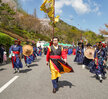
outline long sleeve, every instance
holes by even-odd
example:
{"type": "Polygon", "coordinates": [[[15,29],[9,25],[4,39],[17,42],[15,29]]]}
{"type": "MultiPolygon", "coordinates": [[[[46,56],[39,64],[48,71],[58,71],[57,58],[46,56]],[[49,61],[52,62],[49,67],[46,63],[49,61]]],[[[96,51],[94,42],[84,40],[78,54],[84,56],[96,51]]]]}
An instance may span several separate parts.
{"type": "Polygon", "coordinates": [[[49,45],[50,46],[54,43],[51,41],[49,45]]]}
{"type": "Polygon", "coordinates": [[[22,46],[20,46],[20,54],[22,54],[22,46]]]}
{"type": "Polygon", "coordinates": [[[106,60],[106,54],[104,50],[103,51],[103,60],[106,60]]]}
{"type": "Polygon", "coordinates": [[[76,54],[78,54],[79,48],[78,46],[76,49],[76,54]]]}
{"type": "Polygon", "coordinates": [[[48,62],[50,58],[50,49],[49,47],[47,53],[46,58],[47,63],[48,62]]]}
{"type": "Polygon", "coordinates": [[[61,55],[63,59],[67,59],[67,55],[65,51],[63,50],[62,49],[61,55]]]}
{"type": "Polygon", "coordinates": [[[94,58],[98,57],[96,55],[97,51],[97,49],[94,54],[94,58]]]}

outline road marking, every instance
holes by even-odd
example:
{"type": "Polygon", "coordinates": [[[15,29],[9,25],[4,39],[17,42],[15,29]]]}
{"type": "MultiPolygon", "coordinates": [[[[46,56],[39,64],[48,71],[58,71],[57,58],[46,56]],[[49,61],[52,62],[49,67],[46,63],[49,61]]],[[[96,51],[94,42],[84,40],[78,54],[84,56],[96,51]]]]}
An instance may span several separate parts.
{"type": "Polygon", "coordinates": [[[4,90],[12,83],[20,76],[16,76],[14,77],[8,82],[0,88],[0,93],[4,90]]]}

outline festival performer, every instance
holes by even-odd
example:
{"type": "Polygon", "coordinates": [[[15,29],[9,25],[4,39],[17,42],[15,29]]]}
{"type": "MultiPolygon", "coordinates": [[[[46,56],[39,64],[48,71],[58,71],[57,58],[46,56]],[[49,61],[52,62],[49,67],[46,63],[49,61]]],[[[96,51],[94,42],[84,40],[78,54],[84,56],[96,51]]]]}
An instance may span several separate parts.
{"type": "Polygon", "coordinates": [[[73,53],[71,54],[76,55],[76,48],[74,47],[73,49],[73,53]]]}
{"type": "Polygon", "coordinates": [[[44,47],[44,55],[48,54],[47,53],[48,48],[46,47],[44,47]]]}
{"type": "Polygon", "coordinates": [[[53,93],[57,93],[56,92],[58,88],[58,81],[59,77],[61,77],[60,73],[61,74],[65,73],[68,72],[66,73],[73,72],[72,66],[71,68],[66,62],[67,56],[62,47],[58,45],[58,41],[59,41],[58,37],[54,37],[53,40],[53,45],[51,45],[48,49],[46,57],[46,62],[47,60],[46,64],[48,65],[49,62],[51,72],[51,76],[53,87],[53,93]],[[64,60],[61,59],[62,57],[63,59],[64,60]]]}
{"type": "Polygon", "coordinates": [[[40,45],[39,50],[39,56],[42,56],[42,49],[40,45]]]}
{"type": "Polygon", "coordinates": [[[108,43],[106,43],[106,67],[108,70],[108,43]]]}
{"type": "Polygon", "coordinates": [[[33,59],[32,53],[33,53],[31,49],[33,49],[31,47],[33,46],[30,46],[28,40],[26,44],[27,45],[29,45],[27,47],[29,48],[25,48],[24,47],[25,51],[23,51],[23,53],[27,53],[26,50],[27,49],[28,50],[29,49],[29,53],[24,55],[24,57],[25,63],[28,68],[30,68],[30,64],[32,63],[33,59]],[[31,55],[28,55],[29,54],[31,55]]]}
{"type": "Polygon", "coordinates": [[[33,47],[33,48],[34,60],[37,59],[37,50],[36,43],[33,47]]]}
{"type": "Polygon", "coordinates": [[[30,57],[32,60],[33,62],[35,60],[37,52],[37,50],[35,42],[32,42],[33,52],[31,56],[30,57]]]}
{"type": "Polygon", "coordinates": [[[94,62],[93,60],[94,64],[92,64],[92,68],[90,70],[91,72],[96,74],[96,76],[100,81],[101,83],[105,77],[106,72],[105,69],[105,61],[106,57],[105,52],[102,46],[102,44],[103,43],[99,42],[96,50],[94,56],[94,62]]]}
{"type": "Polygon", "coordinates": [[[19,69],[23,67],[21,60],[22,50],[22,46],[20,44],[20,40],[17,40],[16,38],[15,43],[15,44],[10,47],[9,51],[10,57],[12,61],[12,65],[15,71],[14,73],[17,73],[18,72],[19,74],[20,70],[19,69]]]}
{"type": "Polygon", "coordinates": [[[68,50],[68,55],[71,55],[72,53],[72,47],[69,47],[68,50]]]}
{"type": "MultiPolygon", "coordinates": [[[[87,66],[87,68],[89,68],[89,64],[92,60],[93,59],[88,59],[85,55],[84,57],[83,64],[84,66],[83,67],[87,66]]],[[[89,42],[86,46],[88,47],[84,48],[84,51],[88,50],[86,49],[91,49],[92,47],[92,46],[89,42]]]]}
{"type": "Polygon", "coordinates": [[[74,62],[78,62],[76,63],[81,64],[83,63],[84,55],[84,51],[83,46],[81,42],[80,43],[79,41],[78,46],[76,50],[76,56],[74,60],[74,62]]]}

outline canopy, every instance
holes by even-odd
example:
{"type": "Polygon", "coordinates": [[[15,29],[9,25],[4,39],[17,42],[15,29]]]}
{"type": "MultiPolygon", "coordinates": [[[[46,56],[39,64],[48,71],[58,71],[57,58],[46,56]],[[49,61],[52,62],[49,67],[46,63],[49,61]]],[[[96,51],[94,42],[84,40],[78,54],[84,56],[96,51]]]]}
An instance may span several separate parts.
{"type": "Polygon", "coordinates": [[[44,47],[49,46],[49,43],[47,43],[43,45],[44,47]]]}
{"type": "MultiPolygon", "coordinates": [[[[73,46],[70,44],[58,43],[58,45],[66,46],[70,47],[68,46],[73,46]]],[[[43,45],[44,47],[49,46],[49,43],[47,43],[43,45]]]]}

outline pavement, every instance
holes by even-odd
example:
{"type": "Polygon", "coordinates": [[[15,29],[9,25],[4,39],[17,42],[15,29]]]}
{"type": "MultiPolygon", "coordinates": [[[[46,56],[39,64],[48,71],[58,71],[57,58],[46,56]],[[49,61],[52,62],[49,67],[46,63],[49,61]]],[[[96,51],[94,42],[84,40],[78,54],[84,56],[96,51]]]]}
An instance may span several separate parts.
{"type": "MultiPolygon", "coordinates": [[[[13,74],[14,72],[12,68],[12,64],[11,63],[1,66],[0,67],[0,99],[107,99],[108,97],[108,80],[107,78],[101,83],[94,77],[94,74],[92,74],[86,69],[82,69],[82,66],[77,64],[73,62],[75,56],[71,55],[69,56],[68,57],[67,62],[72,66],[75,72],[73,73],[62,74],[62,76],[59,80],[59,91],[55,94],[52,93],[52,88],[53,90],[51,79],[51,74],[49,68],[46,64],[46,60],[45,56],[39,57],[38,58],[36,61],[31,64],[30,68],[27,68],[25,65],[24,60],[22,60],[23,64],[23,68],[20,73],[13,74]]],[[[108,74],[105,76],[108,77],[108,74]]]]}

